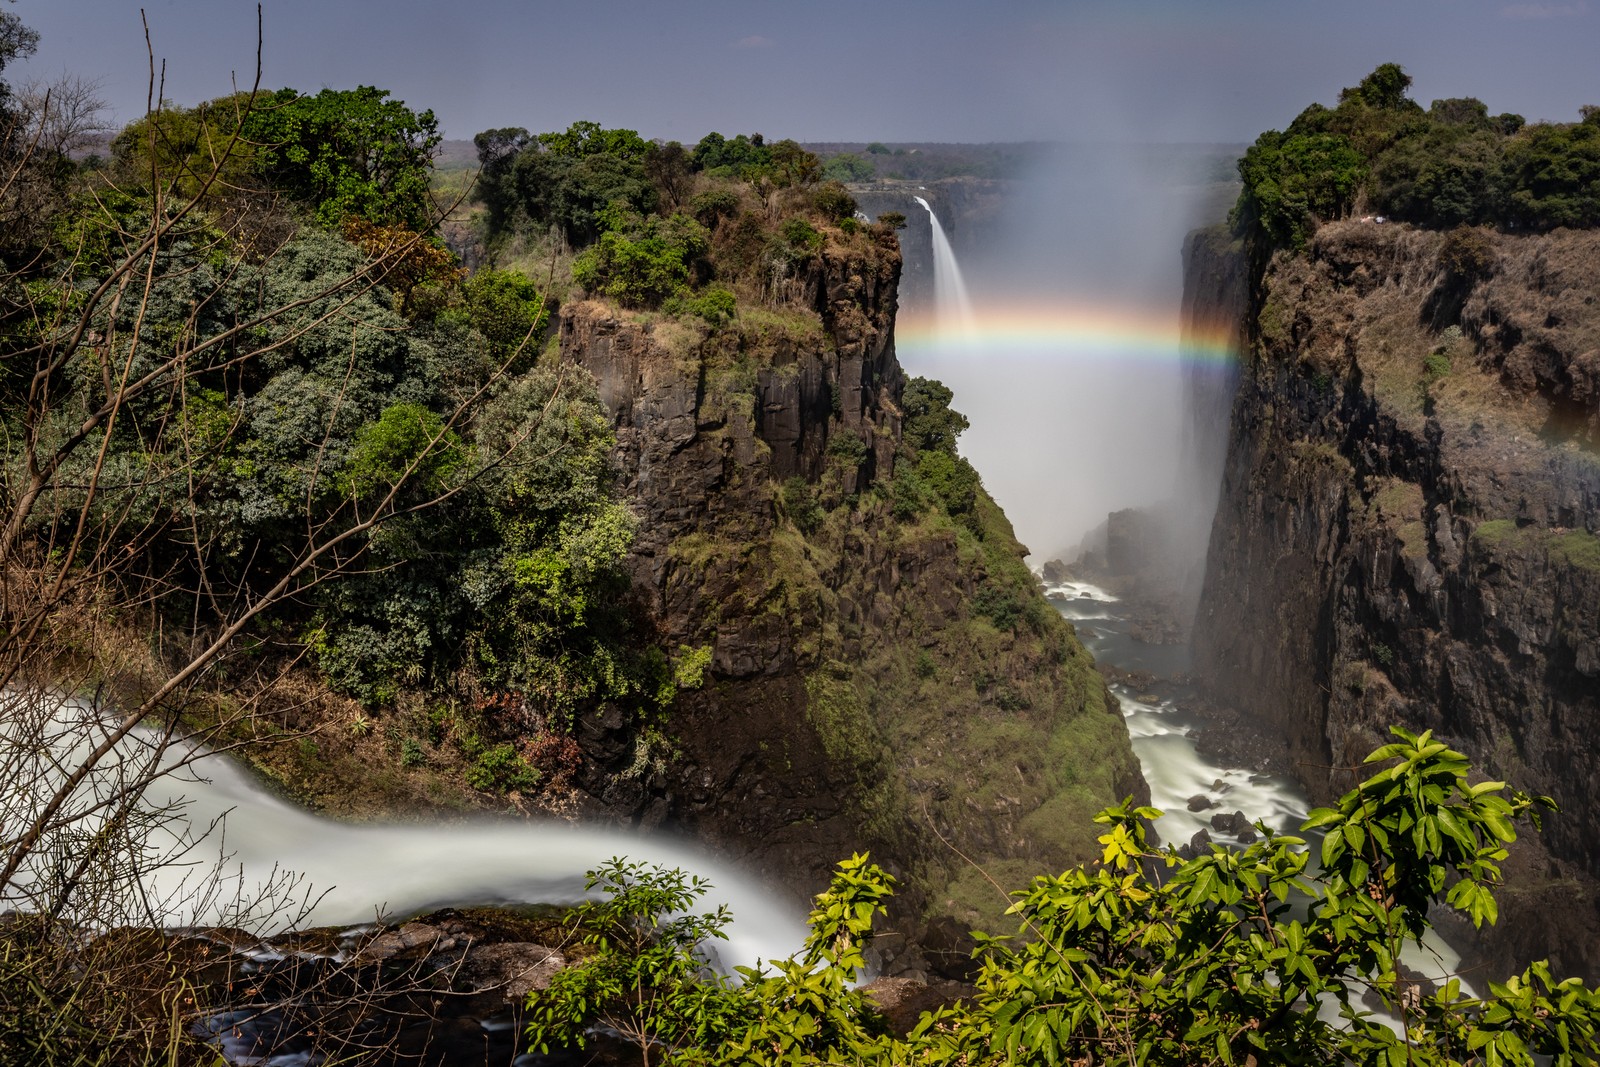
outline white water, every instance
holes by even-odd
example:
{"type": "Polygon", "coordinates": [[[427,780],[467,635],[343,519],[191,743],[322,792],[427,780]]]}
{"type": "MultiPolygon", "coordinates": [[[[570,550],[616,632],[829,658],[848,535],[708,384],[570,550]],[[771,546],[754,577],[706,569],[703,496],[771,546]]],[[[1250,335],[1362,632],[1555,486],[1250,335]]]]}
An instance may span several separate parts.
{"type": "MultiPolygon", "coordinates": [[[[1253,824],[1262,824],[1280,833],[1305,836],[1314,853],[1320,839],[1315,833],[1302,834],[1301,827],[1311,811],[1309,801],[1299,783],[1279,775],[1216,763],[1199,752],[1195,736],[1201,724],[1172,696],[1138,693],[1120,683],[1112,687],[1119,699],[1134,750],[1151,791],[1151,805],[1164,812],[1154,825],[1163,842],[1181,846],[1204,828],[1215,842],[1238,847],[1239,837],[1212,827],[1211,816],[1239,811],[1253,824]],[[1188,802],[1194,796],[1206,796],[1213,806],[1198,812],[1189,811],[1188,802]]],[[[1046,594],[1061,615],[1072,621],[1082,642],[1099,663],[1168,676],[1187,670],[1186,648],[1144,645],[1129,638],[1127,622],[1118,614],[1117,597],[1089,583],[1068,582],[1046,587],[1046,594]]],[[[1461,955],[1431,929],[1420,946],[1408,945],[1400,956],[1407,966],[1437,983],[1458,975],[1461,955]]],[[[1475,995],[1471,981],[1462,982],[1470,995],[1475,995]]],[[[1399,1021],[1384,1017],[1394,1027],[1399,1021]]]]}
{"type": "MultiPolygon", "coordinates": [[[[339,926],[407,916],[445,905],[576,902],[583,897],[585,873],[614,856],[687,870],[713,883],[696,911],[727,903],[734,917],[726,942],[713,945],[722,965],[754,965],[757,960],[784,959],[800,949],[805,935],[804,914],[751,876],[693,846],[662,834],[642,835],[606,827],[547,822],[481,820],[451,824],[369,825],[340,823],[319,817],[269,795],[229,757],[204,753],[192,767],[160,776],[144,793],[149,809],[171,809],[172,818],[148,831],[145,839],[152,854],[173,857],[144,879],[149,921],[170,926],[240,924],[253,917],[269,933],[285,927],[339,926]],[[301,877],[295,896],[309,901],[309,907],[270,916],[234,914],[234,897],[250,899],[281,885],[286,871],[301,877]],[[214,874],[238,892],[206,893],[201,889],[214,874]]],[[[155,748],[153,736],[140,733],[120,747],[97,778],[100,785],[115,778],[116,765],[145,766],[155,748]]],[[[197,750],[172,745],[159,755],[161,767],[172,767],[197,750]]],[[[68,719],[86,714],[80,705],[62,700],[60,713],[68,719]]],[[[3,822],[9,838],[19,815],[14,811],[3,822]]],[[[83,825],[94,829],[93,815],[83,825]]]]}
{"type": "MultiPolygon", "coordinates": [[[[1152,795],[1152,804],[1165,813],[1155,826],[1163,841],[1178,845],[1189,841],[1199,829],[1206,829],[1216,841],[1237,843],[1236,837],[1211,827],[1211,816],[1241,811],[1252,823],[1261,821],[1280,833],[1296,833],[1310,811],[1310,804],[1297,783],[1278,776],[1217,763],[1198,753],[1194,736],[1199,723],[1170,695],[1137,693],[1125,686],[1115,685],[1132,743],[1152,795]],[[1198,812],[1188,810],[1188,801],[1195,796],[1207,796],[1213,806],[1198,812]]],[[[1081,638],[1098,662],[1159,674],[1179,672],[1185,668],[1182,646],[1148,646],[1132,640],[1116,608],[1116,598],[1088,583],[1068,583],[1049,587],[1046,594],[1060,613],[1073,622],[1081,638]]]]}
{"type": "Polygon", "coordinates": [[[931,227],[934,270],[935,311],[940,332],[952,340],[971,339],[976,333],[974,307],[961,269],[944,229],[928,201],[921,197],[912,197],[928,212],[931,227]]]}

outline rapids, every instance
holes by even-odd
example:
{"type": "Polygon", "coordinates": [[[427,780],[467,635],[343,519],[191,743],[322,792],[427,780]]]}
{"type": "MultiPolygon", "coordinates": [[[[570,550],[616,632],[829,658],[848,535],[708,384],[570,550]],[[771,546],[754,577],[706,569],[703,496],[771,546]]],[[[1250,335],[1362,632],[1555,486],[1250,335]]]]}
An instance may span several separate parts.
{"type": "MultiPolygon", "coordinates": [[[[1164,844],[1183,845],[1203,828],[1217,844],[1241,846],[1240,836],[1213,825],[1212,816],[1241,812],[1250,823],[1265,825],[1278,832],[1306,837],[1315,857],[1321,835],[1300,832],[1311,806],[1301,785],[1275,773],[1219,764],[1198,752],[1197,735],[1204,726],[1198,716],[1184,708],[1185,687],[1174,680],[1188,669],[1188,649],[1186,645],[1151,646],[1129,637],[1129,622],[1118,613],[1116,596],[1091,584],[1071,581],[1047,585],[1046,595],[1058,612],[1073,624],[1083,645],[1093,654],[1097,664],[1155,676],[1154,693],[1140,693],[1119,682],[1111,686],[1120,703],[1134,749],[1151,792],[1151,804],[1163,813],[1154,825],[1164,844]],[[1197,812],[1189,809],[1189,800],[1203,795],[1211,805],[1197,812]]],[[[1461,954],[1431,929],[1420,947],[1408,946],[1400,955],[1406,966],[1437,983],[1459,973],[1461,954]]],[[[1398,1020],[1383,1016],[1394,1027],[1398,1020]]],[[[1471,993],[1471,981],[1462,984],[1471,993]]]]}

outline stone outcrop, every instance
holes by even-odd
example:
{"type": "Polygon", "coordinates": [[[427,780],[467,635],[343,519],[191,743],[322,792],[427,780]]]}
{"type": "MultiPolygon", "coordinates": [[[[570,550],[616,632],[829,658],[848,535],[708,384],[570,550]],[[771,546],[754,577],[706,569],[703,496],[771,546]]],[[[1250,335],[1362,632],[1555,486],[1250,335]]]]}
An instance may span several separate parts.
{"type": "MultiPolygon", "coordinates": [[[[591,302],[570,304],[560,314],[561,356],[591,372],[616,427],[618,463],[639,528],[630,562],[640,612],[669,651],[710,649],[705,685],[680,694],[669,719],[653,736],[615,711],[579,723],[587,764],[580,783],[597,809],[639,824],[682,829],[751,862],[799,899],[823,888],[833,863],[863,848],[903,880],[896,924],[915,942],[925,912],[993,919],[1006,904],[953,850],[959,849],[1011,885],[1094,852],[1093,809],[1143,787],[1116,705],[1072,632],[1035,591],[1007,522],[984,496],[973,528],[959,527],[938,510],[896,514],[891,484],[900,447],[901,372],[892,343],[899,254],[888,235],[869,246],[831,242],[790,281],[798,306],[748,311],[717,329],[591,302]],[[1015,592],[1024,615],[1001,625],[973,610],[972,597],[990,586],[1015,592]]],[[[914,971],[922,965],[910,949],[896,966],[914,971]]]]}
{"type": "MultiPolygon", "coordinates": [[[[1242,369],[1195,639],[1196,662],[1214,694],[1246,713],[1259,729],[1283,736],[1314,799],[1325,801],[1354,784],[1362,755],[1384,741],[1389,724],[1429,729],[1467,753],[1484,774],[1556,799],[1563,811],[1546,820],[1543,845],[1515,856],[1506,927],[1487,951],[1500,961],[1549,955],[1560,969],[1594,975],[1600,968],[1593,875],[1600,874],[1600,738],[1591,727],[1600,715],[1600,416],[1594,373],[1600,354],[1600,234],[1498,235],[1473,230],[1446,234],[1351,221],[1322,227],[1301,254],[1277,254],[1256,283],[1244,321],[1242,369]]],[[[1217,266],[1192,259],[1191,272],[1217,266]]]]}

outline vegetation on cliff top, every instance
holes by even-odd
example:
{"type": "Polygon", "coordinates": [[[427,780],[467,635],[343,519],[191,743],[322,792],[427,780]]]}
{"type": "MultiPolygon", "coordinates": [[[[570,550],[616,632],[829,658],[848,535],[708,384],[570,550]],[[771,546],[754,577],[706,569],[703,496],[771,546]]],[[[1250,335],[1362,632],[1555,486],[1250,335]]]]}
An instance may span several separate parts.
{"type": "Polygon", "coordinates": [[[1405,94],[1412,81],[1398,65],[1382,64],[1356,87],[1344,89],[1335,108],[1312,103],[1284,130],[1263,133],[1238,164],[1243,187],[1232,215],[1234,226],[1276,247],[1299,247],[1318,223],[1364,213],[1438,228],[1486,224],[1521,230],[1600,226],[1600,108],[1584,106],[1579,123],[1527,123],[1517,114],[1490,115],[1483,102],[1470,98],[1436,100],[1425,110],[1405,94]]]}
{"type": "Polygon", "coordinates": [[[865,253],[890,230],[859,223],[854,202],[839,183],[825,178],[819,160],[790,139],[768,143],[762,136],[708,134],[693,146],[646,141],[634,131],[607,129],[580,121],[564,131],[532,135],[520,127],[485,131],[475,138],[482,169],[475,194],[482,205],[482,233],[492,255],[501,262],[545,268],[556,292],[567,284],[556,269],[562,265],[579,289],[630,308],[699,318],[714,327],[729,321],[737,307],[785,307],[798,298],[797,281],[827,245],[865,253]]]}

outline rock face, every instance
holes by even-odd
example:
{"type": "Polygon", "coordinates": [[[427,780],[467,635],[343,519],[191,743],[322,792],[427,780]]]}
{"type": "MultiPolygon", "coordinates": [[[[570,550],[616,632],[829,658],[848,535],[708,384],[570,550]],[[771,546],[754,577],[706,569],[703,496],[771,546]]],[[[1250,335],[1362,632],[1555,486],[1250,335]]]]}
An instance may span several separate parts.
{"type": "Polygon", "coordinates": [[[960,527],[938,510],[897,514],[890,486],[900,445],[901,372],[892,344],[899,257],[892,237],[867,251],[830,244],[790,281],[805,310],[749,311],[718,330],[587,302],[566,306],[560,316],[560,357],[592,372],[616,426],[618,460],[639,528],[630,563],[641,610],[669,651],[710,649],[705,685],[679,695],[669,720],[652,736],[614,713],[580,725],[588,765],[581,784],[604,810],[645,826],[678,827],[751,861],[799,898],[822,889],[833,863],[863,848],[903,880],[896,924],[916,941],[925,913],[992,919],[1007,903],[951,850],[959,849],[1011,885],[1094,853],[1093,810],[1144,787],[1116,706],[1069,626],[1044,604],[1021,562],[1024,551],[991,501],[980,493],[975,523],[960,527]],[[993,586],[1021,613],[976,612],[972,597],[993,586]]]}
{"type": "MultiPolygon", "coordinates": [[[[1555,798],[1563,810],[1545,821],[1544,847],[1516,856],[1507,908],[1513,917],[1491,957],[1551,957],[1560,970],[1594,975],[1600,968],[1592,876],[1600,872],[1600,738],[1591,727],[1600,713],[1600,403],[1594,385],[1600,350],[1600,233],[1508,236],[1475,231],[1444,234],[1352,222],[1323,226],[1302,254],[1274,256],[1256,287],[1245,315],[1242,370],[1194,643],[1197,666],[1215,693],[1286,739],[1314,799],[1327,800],[1354,784],[1362,755],[1386,739],[1389,724],[1430,729],[1468,754],[1482,773],[1555,798]]],[[[1217,266],[1192,256],[1191,273],[1217,266]]]]}

